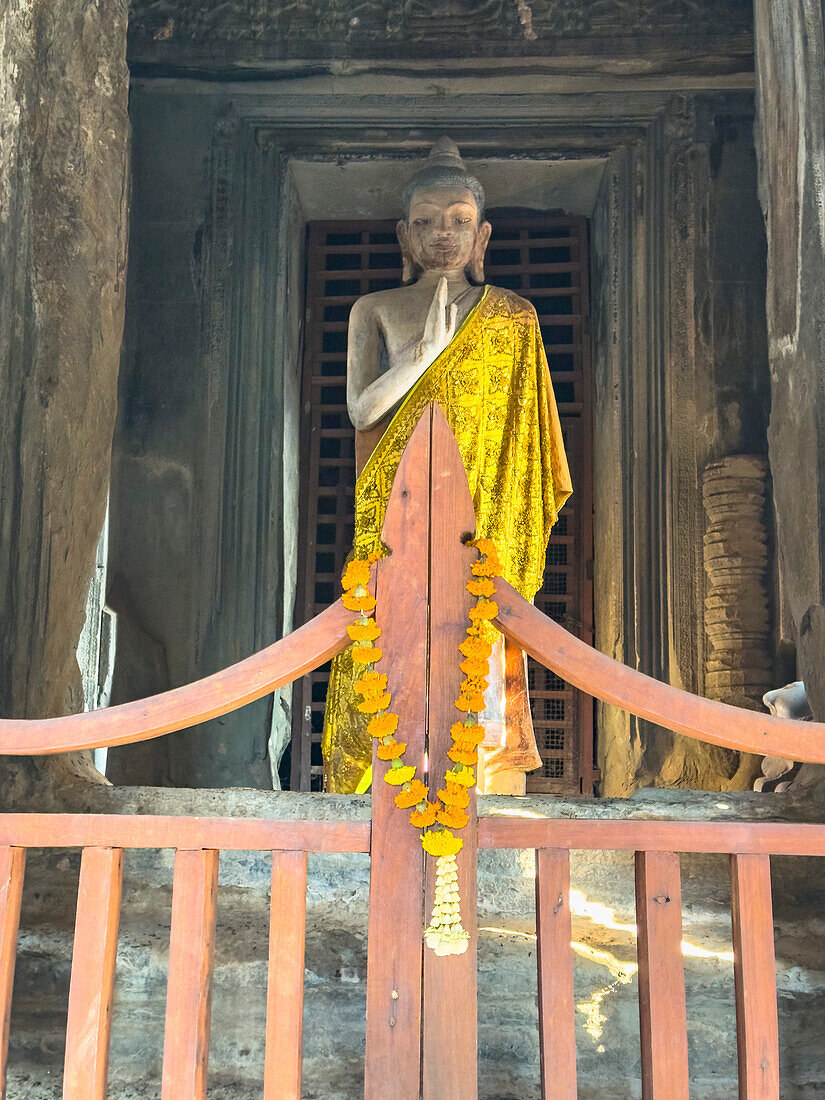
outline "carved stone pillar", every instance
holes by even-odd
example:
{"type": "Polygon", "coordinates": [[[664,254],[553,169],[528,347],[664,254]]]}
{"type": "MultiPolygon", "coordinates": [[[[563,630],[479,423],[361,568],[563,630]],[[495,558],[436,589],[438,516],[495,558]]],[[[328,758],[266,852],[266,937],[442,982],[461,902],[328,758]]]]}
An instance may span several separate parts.
{"type": "Polygon", "coordinates": [[[797,645],[797,674],[804,683],[814,719],[825,719],[825,465],[825,343],[822,336],[825,311],[825,219],[822,208],[822,164],[825,157],[825,37],[822,4],[816,0],[756,0],[755,7],[757,106],[756,142],[760,168],[760,197],[765,216],[768,242],[767,312],[771,369],[771,412],[768,439],[773,482],[782,588],[797,645]]]}
{"type": "MultiPolygon", "coordinates": [[[[60,3],[5,3],[0,20],[0,407],[0,713],[3,717],[38,718],[62,715],[83,709],[81,678],[75,655],[107,499],[124,310],[129,182],[129,71],[126,64],[127,0],[68,1],[60,3]]],[[[63,772],[63,764],[48,756],[34,763],[6,758],[0,766],[0,786],[6,810],[18,794],[43,793],[44,777],[63,772]],[[12,791],[12,774],[29,777],[12,791]]]]}
{"type": "Polygon", "coordinates": [[[706,465],[702,479],[702,494],[707,523],[704,539],[704,564],[707,575],[707,593],[705,601],[705,630],[707,642],[705,661],[705,692],[711,698],[751,709],[762,710],[761,696],[772,686],[771,601],[769,582],[769,535],[765,520],[769,478],[768,459],[755,455],[734,455],[706,465]]]}

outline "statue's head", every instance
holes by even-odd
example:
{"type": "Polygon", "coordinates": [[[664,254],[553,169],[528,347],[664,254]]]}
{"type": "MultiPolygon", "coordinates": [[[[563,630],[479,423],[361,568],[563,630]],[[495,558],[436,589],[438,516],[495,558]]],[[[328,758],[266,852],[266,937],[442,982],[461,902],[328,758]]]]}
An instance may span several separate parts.
{"type": "Polygon", "coordinates": [[[485,196],[481,184],[467,169],[454,142],[442,136],[432,148],[426,166],[414,175],[405,188],[403,199],[405,215],[396,227],[403,258],[403,283],[410,283],[423,271],[464,272],[476,283],[484,283],[484,257],[491,232],[491,225],[484,220],[485,196]]]}

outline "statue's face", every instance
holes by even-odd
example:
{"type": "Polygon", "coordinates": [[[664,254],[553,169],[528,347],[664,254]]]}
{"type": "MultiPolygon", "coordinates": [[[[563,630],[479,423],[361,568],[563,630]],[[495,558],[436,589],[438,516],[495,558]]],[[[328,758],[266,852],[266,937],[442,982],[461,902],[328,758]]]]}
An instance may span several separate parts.
{"type": "Polygon", "coordinates": [[[480,246],[485,247],[489,234],[488,223],[479,224],[478,207],[472,192],[463,188],[422,188],[413,193],[407,222],[399,225],[399,234],[412,260],[422,271],[462,272],[470,265],[480,246]]]}

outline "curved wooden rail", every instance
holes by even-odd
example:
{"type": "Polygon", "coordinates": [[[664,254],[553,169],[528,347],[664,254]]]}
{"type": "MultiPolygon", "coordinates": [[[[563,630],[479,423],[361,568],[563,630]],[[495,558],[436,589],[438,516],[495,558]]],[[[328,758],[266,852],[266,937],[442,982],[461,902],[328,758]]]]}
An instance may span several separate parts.
{"type": "Polygon", "coordinates": [[[353,616],[339,600],[298,630],[246,659],[203,679],[158,695],[105,709],[45,720],[0,720],[0,755],[46,755],[83,749],[123,745],[155,738],[228,713],[256,700],[323,664],[350,643],[345,629],[353,616]]]}
{"type": "Polygon", "coordinates": [[[776,755],[811,763],[825,763],[825,724],[779,718],[700,697],[665,684],[616,661],[576,638],[525,600],[507,583],[499,579],[495,598],[499,608],[496,625],[530,655],[570,684],[605,702],[678,733],[728,748],[763,755],[776,755]]]}

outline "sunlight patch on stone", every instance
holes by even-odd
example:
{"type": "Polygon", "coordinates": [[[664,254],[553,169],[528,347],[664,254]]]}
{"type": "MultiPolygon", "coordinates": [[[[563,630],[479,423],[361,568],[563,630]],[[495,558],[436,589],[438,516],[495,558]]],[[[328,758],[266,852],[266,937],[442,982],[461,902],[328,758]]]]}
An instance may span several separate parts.
{"type": "Polygon", "coordinates": [[[576,889],[570,889],[570,904],[571,914],[588,919],[603,927],[636,935],[636,925],[621,922],[617,920],[615,910],[597,901],[589,901],[585,893],[576,889]]]}
{"type": "Polygon", "coordinates": [[[615,979],[608,985],[595,991],[588,999],[577,1004],[577,1010],[583,1014],[585,1019],[585,1030],[595,1042],[601,1039],[607,1018],[602,1011],[603,1001],[621,986],[631,984],[638,970],[638,964],[631,962],[623,962],[610,952],[574,940],[571,945],[574,951],[584,959],[606,967],[615,979]]]}

